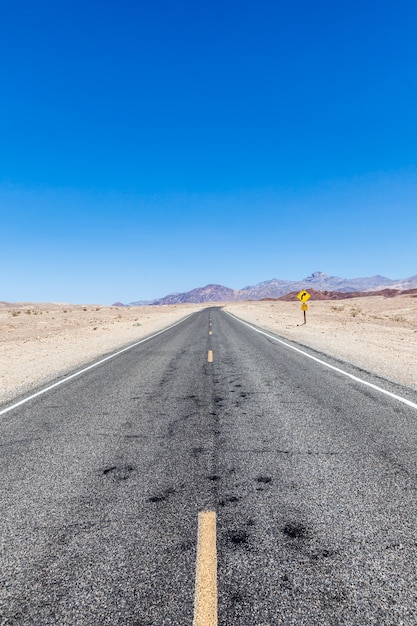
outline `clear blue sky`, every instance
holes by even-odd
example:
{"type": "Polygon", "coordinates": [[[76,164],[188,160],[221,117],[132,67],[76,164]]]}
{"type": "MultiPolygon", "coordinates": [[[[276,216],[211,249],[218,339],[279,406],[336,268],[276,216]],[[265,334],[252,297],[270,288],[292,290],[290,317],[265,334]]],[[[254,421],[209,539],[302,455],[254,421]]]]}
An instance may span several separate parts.
{"type": "Polygon", "coordinates": [[[379,273],[394,279],[417,274],[417,4],[414,0],[329,2],[265,0],[175,0],[130,1],[62,0],[0,0],[0,194],[1,231],[0,252],[0,300],[18,300],[104,303],[148,299],[214,282],[237,288],[272,278],[300,279],[316,270],[344,277],[367,276],[379,273]]]}

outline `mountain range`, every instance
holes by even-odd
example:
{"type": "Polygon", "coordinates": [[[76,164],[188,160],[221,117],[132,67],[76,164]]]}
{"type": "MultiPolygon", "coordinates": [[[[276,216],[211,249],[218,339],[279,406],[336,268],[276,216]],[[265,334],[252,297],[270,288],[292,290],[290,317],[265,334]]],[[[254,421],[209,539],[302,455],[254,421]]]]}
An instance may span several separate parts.
{"type": "MultiPolygon", "coordinates": [[[[275,278],[236,290],[221,285],[211,284],[182,293],[172,293],[162,298],[151,301],[140,301],[132,302],[127,306],[152,305],[166,305],[188,303],[218,302],[246,300],[260,300],[268,298],[280,298],[293,292],[297,292],[304,289],[309,290],[346,293],[351,293],[380,291],[385,289],[400,290],[417,289],[417,275],[402,279],[391,279],[379,275],[368,277],[347,279],[328,275],[320,271],[315,271],[304,279],[297,281],[284,280],[275,278]]],[[[118,301],[115,305],[121,306],[123,304],[118,301]]]]}

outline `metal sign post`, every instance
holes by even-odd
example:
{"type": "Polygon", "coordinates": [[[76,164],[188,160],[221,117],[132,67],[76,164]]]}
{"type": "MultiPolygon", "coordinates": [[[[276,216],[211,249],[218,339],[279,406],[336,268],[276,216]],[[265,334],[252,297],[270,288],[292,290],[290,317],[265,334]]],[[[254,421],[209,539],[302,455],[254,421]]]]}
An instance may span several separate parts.
{"type": "Polygon", "coordinates": [[[306,312],[308,309],[308,305],[306,303],[302,303],[301,306],[301,310],[303,311],[304,317],[304,324],[306,324],[306,312]]]}

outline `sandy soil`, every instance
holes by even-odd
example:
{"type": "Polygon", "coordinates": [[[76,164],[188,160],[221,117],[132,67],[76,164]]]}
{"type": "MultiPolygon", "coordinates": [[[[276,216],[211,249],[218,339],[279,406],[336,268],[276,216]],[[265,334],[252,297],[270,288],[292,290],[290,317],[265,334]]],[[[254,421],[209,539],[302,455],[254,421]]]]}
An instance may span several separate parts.
{"type": "Polygon", "coordinates": [[[78,306],[55,304],[16,304],[0,303],[0,403],[5,402],[40,385],[90,362],[96,358],[140,339],[174,323],[194,311],[201,310],[202,305],[127,307],[78,306]]]}
{"type": "MultiPolygon", "coordinates": [[[[80,306],[53,304],[14,304],[0,303],[0,402],[6,402],[116,349],[134,342],[175,322],[195,311],[203,309],[204,305],[177,305],[157,307],[125,307],[80,306]]],[[[406,296],[387,298],[377,296],[337,301],[309,301],[306,325],[302,325],[303,317],[299,302],[249,302],[228,304],[224,307],[239,317],[280,335],[357,365],[417,390],[417,298],[406,296]]]]}
{"type": "Polygon", "coordinates": [[[407,295],[390,298],[379,296],[355,298],[337,301],[308,301],[309,309],[306,314],[307,324],[303,326],[303,316],[299,302],[268,302],[234,303],[224,308],[239,317],[282,336],[359,366],[382,376],[413,388],[417,390],[417,298],[407,295]]]}

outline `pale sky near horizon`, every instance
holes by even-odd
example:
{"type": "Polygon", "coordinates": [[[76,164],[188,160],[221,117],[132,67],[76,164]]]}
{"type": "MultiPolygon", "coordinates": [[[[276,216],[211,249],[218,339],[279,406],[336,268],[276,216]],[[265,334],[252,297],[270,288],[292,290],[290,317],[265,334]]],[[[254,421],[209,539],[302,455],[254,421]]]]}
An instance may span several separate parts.
{"type": "Polygon", "coordinates": [[[414,1],[286,2],[275,0],[152,1],[84,2],[78,0],[0,1],[0,165],[1,269],[0,300],[109,303],[151,299],[213,283],[238,288],[273,278],[298,280],[317,270],[346,278],[381,274],[393,279],[416,275],[417,177],[417,5],[414,1]]]}

